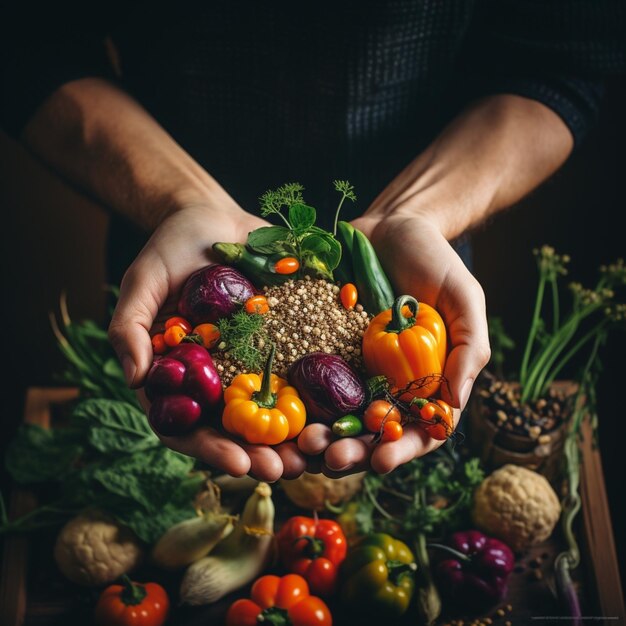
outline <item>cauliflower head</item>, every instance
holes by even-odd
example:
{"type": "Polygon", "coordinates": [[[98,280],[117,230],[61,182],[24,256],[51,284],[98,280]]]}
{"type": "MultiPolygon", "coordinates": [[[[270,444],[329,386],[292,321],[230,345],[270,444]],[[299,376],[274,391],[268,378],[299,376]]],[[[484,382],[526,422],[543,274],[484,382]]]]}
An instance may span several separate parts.
{"type": "Polygon", "coordinates": [[[86,586],[99,586],[111,583],[134,568],[140,561],[143,555],[143,547],[132,531],[116,522],[113,518],[100,511],[92,510],[80,514],[68,521],[58,534],[54,549],[54,557],[61,572],[72,582],[86,586]]]}
{"type": "Polygon", "coordinates": [[[561,508],[557,495],[545,477],[534,471],[514,464],[507,464],[496,470],[487,477],[475,491],[472,512],[473,521],[478,528],[504,541],[514,550],[520,552],[532,545],[542,542],[550,536],[560,516],[561,508]]]}

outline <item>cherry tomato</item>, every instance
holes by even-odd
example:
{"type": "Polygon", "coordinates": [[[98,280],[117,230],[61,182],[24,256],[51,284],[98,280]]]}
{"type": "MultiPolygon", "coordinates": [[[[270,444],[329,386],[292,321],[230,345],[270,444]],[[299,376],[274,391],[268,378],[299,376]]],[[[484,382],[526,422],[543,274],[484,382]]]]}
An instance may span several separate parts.
{"type": "Polygon", "coordinates": [[[192,333],[201,336],[204,348],[211,349],[219,342],[220,336],[220,331],[216,325],[209,323],[204,323],[193,328],[192,333]]]}
{"type": "Polygon", "coordinates": [[[390,421],[401,422],[401,415],[398,409],[394,405],[387,401],[382,399],[372,401],[365,411],[363,417],[365,427],[371,432],[377,433],[381,431],[383,424],[390,421]]]}
{"type": "Polygon", "coordinates": [[[167,344],[165,342],[163,333],[159,333],[154,335],[151,339],[154,354],[160,355],[166,353],[168,348],[167,344]]]}
{"type": "Polygon", "coordinates": [[[300,265],[299,261],[294,257],[284,257],[276,262],[274,266],[274,271],[279,274],[287,275],[295,273],[299,269],[300,265]]]}
{"type": "Polygon", "coordinates": [[[382,433],[381,442],[396,441],[400,439],[403,435],[403,427],[399,422],[395,421],[386,421],[382,428],[382,433]]]}
{"type": "Polygon", "coordinates": [[[245,311],[251,314],[266,314],[269,310],[269,305],[265,296],[261,295],[257,295],[248,299],[245,303],[244,307],[245,311]]]}
{"type": "Polygon", "coordinates": [[[418,398],[414,402],[411,408],[413,414],[417,413],[419,423],[430,436],[438,440],[447,440],[454,431],[454,426],[453,411],[451,406],[442,400],[429,398],[430,399],[418,398]]]}
{"type": "Polygon", "coordinates": [[[173,347],[181,343],[182,340],[187,334],[180,326],[174,325],[166,329],[163,335],[165,344],[170,347],[173,347]]]}
{"type": "Polygon", "coordinates": [[[351,283],[346,283],[341,287],[340,294],[340,298],[341,302],[345,309],[352,310],[357,303],[358,295],[357,289],[355,285],[351,283]]]}
{"type": "Polygon", "coordinates": [[[165,325],[165,330],[173,326],[180,326],[187,335],[191,332],[192,328],[191,324],[184,318],[179,316],[175,316],[166,320],[165,325]]]}

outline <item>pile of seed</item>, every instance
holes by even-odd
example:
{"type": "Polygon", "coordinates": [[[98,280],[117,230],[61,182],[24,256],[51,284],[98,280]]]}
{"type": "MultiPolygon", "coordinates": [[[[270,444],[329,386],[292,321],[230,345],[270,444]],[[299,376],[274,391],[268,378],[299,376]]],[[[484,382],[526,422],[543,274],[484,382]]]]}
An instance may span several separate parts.
{"type": "Polygon", "coordinates": [[[564,392],[552,388],[545,397],[541,398],[534,403],[521,404],[519,387],[506,381],[494,380],[486,387],[481,387],[478,392],[482,399],[482,410],[499,428],[537,440],[539,444],[548,443],[551,439],[549,433],[561,424],[569,409],[568,400],[564,392]]]}
{"type": "MultiPolygon", "coordinates": [[[[361,348],[362,336],[369,323],[370,317],[359,303],[353,310],[344,309],[339,297],[339,287],[322,279],[314,279],[306,275],[302,280],[290,280],[279,286],[263,288],[270,308],[264,317],[264,329],[268,341],[276,343],[276,353],[273,372],[282,377],[286,377],[289,366],[302,356],[314,352],[323,352],[340,356],[358,371],[363,371],[361,348]]],[[[235,360],[226,352],[215,352],[214,359],[223,384],[228,385],[237,374],[248,371],[242,363],[235,360]]],[[[265,348],[265,340],[261,339],[258,345],[259,349],[265,348]]]]}

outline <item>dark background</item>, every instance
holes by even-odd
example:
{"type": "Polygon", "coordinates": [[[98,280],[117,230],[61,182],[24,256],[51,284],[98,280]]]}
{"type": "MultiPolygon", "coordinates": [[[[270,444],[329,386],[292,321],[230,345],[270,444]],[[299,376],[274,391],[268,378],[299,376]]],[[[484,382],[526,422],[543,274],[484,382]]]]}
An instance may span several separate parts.
{"type": "MultiPolygon", "coordinates": [[[[71,316],[105,320],[104,265],[104,246],[107,224],[107,213],[46,172],[19,145],[0,134],[0,204],[2,211],[3,330],[2,334],[3,360],[7,372],[2,379],[2,447],[9,440],[21,418],[26,387],[52,385],[62,364],[48,320],[48,312],[57,311],[60,292],[66,292],[71,316]]],[[[578,150],[556,175],[516,206],[492,219],[475,232],[475,273],[485,288],[489,314],[502,317],[510,334],[521,345],[533,307],[537,273],[531,249],[546,243],[572,256],[570,277],[592,285],[599,265],[626,254],[623,238],[626,207],[626,159],[623,152],[626,139],[626,80],[610,82],[599,122],[578,150]]],[[[625,424],[624,387],[626,336],[615,333],[602,355],[605,370],[599,382],[600,420],[600,444],[616,540],[622,563],[626,562],[625,543],[626,516],[622,505],[623,495],[625,424]]],[[[7,477],[2,468],[0,485],[7,494],[7,477]]],[[[512,367],[520,360],[519,348],[511,356],[512,367]]]]}

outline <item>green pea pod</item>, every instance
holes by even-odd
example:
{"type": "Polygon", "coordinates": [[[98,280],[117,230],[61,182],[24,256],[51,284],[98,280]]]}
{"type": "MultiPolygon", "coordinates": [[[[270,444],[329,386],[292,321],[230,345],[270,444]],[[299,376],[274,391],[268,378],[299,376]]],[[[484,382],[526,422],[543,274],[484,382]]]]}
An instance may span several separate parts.
{"type": "Polygon", "coordinates": [[[350,223],[343,221],[339,221],[337,225],[337,230],[336,237],[342,247],[342,255],[339,265],[333,271],[334,276],[341,284],[354,283],[353,262],[353,242],[355,229],[350,223]]]}
{"type": "Polygon", "coordinates": [[[360,230],[354,228],[354,240],[352,257],[355,281],[358,291],[360,300],[367,312],[374,315],[391,308],[394,302],[394,292],[390,282],[386,275],[370,241],[360,230]]]}
{"type": "Polygon", "coordinates": [[[332,426],[332,432],[339,437],[350,437],[359,435],[363,429],[363,425],[359,417],[355,415],[349,414],[335,420],[332,426]]]}
{"type": "Polygon", "coordinates": [[[389,620],[403,615],[409,607],[414,590],[414,573],[417,568],[413,554],[406,544],[385,533],[374,533],[367,536],[348,551],[348,555],[342,564],[340,578],[343,582],[340,591],[342,602],[356,612],[363,615],[382,616],[389,620]]]}
{"type": "Polygon", "coordinates": [[[293,276],[277,274],[273,271],[275,255],[264,255],[250,251],[245,245],[238,243],[228,243],[218,242],[212,245],[214,251],[224,263],[231,265],[239,270],[258,288],[266,286],[270,287],[282,284],[293,276]]]}

